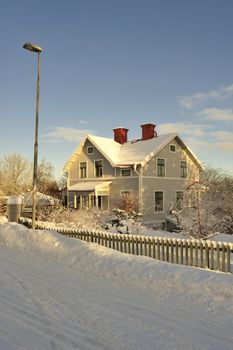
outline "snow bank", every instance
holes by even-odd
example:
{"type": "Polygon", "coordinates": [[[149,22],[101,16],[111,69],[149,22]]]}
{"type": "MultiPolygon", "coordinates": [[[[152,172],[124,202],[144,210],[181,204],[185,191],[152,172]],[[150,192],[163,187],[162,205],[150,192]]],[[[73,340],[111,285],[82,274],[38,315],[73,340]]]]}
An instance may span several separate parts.
{"type": "Polygon", "coordinates": [[[118,252],[113,250],[93,243],[89,243],[63,236],[55,232],[40,230],[32,231],[21,225],[13,223],[0,224],[0,244],[4,244],[9,248],[16,249],[22,252],[28,252],[34,255],[42,257],[49,262],[56,261],[69,266],[74,269],[79,269],[85,272],[94,274],[114,280],[120,280],[126,283],[132,283],[141,287],[158,289],[160,285],[162,290],[167,287],[171,287],[182,293],[184,289],[194,291],[203,299],[213,295],[223,302],[229,304],[229,312],[233,310],[233,281],[232,274],[217,273],[203,270],[196,268],[172,264],[155,260],[145,257],[134,256],[118,252]]]}

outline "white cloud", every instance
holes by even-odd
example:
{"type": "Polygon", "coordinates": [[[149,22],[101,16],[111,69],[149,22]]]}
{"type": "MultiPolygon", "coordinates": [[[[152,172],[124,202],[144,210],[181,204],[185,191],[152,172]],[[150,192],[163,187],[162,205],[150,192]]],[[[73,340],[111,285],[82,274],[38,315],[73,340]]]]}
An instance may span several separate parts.
{"type": "Polygon", "coordinates": [[[217,146],[219,149],[225,152],[232,152],[233,150],[233,143],[218,143],[217,146]]]}
{"type": "Polygon", "coordinates": [[[221,141],[228,142],[232,142],[233,144],[233,132],[226,131],[220,130],[219,131],[213,132],[210,134],[216,138],[216,140],[221,141]]]}
{"type": "Polygon", "coordinates": [[[215,90],[211,90],[207,92],[198,92],[188,96],[182,96],[178,97],[178,102],[184,107],[188,109],[192,109],[199,106],[200,105],[205,102],[212,100],[220,101],[230,97],[233,96],[233,84],[230,85],[221,87],[219,89],[215,90]]]}
{"type": "Polygon", "coordinates": [[[206,133],[205,128],[206,130],[209,126],[208,125],[200,124],[196,124],[185,122],[183,123],[174,123],[160,124],[158,127],[159,134],[174,133],[190,135],[198,137],[204,136],[206,133]]]}
{"type": "Polygon", "coordinates": [[[91,134],[96,134],[96,131],[87,129],[79,129],[64,127],[56,127],[55,130],[52,131],[45,135],[43,135],[43,137],[48,139],[50,143],[53,140],[63,140],[74,143],[79,143],[86,135],[91,134]]]}
{"type": "Polygon", "coordinates": [[[229,109],[208,108],[207,108],[197,113],[202,116],[206,119],[210,120],[223,121],[233,121],[233,111],[229,109]]]}

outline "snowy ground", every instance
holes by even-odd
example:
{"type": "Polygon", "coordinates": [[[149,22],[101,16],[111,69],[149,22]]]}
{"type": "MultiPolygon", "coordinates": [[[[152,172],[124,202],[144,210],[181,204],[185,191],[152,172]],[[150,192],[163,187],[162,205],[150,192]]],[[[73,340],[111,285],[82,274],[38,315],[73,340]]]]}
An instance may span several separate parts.
{"type": "Polygon", "coordinates": [[[219,273],[165,263],[146,258],[122,254],[107,248],[73,239],[48,231],[32,231],[18,224],[0,223],[0,350],[38,350],[105,349],[180,350],[206,350],[231,350],[233,339],[232,331],[233,323],[233,278],[231,274],[219,273]]]}

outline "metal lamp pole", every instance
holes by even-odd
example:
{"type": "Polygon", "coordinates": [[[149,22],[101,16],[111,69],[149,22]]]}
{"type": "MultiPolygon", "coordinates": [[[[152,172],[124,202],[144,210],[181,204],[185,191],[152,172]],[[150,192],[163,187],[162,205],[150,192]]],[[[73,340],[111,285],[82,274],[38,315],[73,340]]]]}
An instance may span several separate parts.
{"type": "Polygon", "coordinates": [[[40,47],[34,44],[30,43],[25,43],[23,46],[24,49],[34,52],[38,53],[38,67],[37,82],[37,86],[36,107],[36,113],[35,130],[35,134],[34,153],[33,174],[33,197],[32,216],[32,229],[35,229],[36,206],[36,201],[37,181],[38,161],[38,136],[39,116],[39,109],[40,89],[40,54],[42,50],[40,47]]]}

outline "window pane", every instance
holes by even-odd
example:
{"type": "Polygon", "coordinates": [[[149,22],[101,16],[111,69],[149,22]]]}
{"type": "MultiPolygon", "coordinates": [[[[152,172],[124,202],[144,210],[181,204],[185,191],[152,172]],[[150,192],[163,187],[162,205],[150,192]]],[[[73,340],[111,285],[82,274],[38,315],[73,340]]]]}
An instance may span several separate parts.
{"type": "Polygon", "coordinates": [[[86,169],[87,165],[86,162],[80,162],[80,178],[86,178],[86,169]]]}
{"type": "Polygon", "coordinates": [[[98,177],[102,177],[102,160],[98,161],[95,161],[95,176],[98,177]]]}
{"type": "Polygon", "coordinates": [[[157,176],[165,176],[165,159],[162,159],[158,158],[157,161],[157,176]]]}
{"type": "Polygon", "coordinates": [[[129,169],[122,169],[121,171],[121,175],[124,176],[130,176],[131,174],[131,170],[129,169]]]}
{"type": "Polygon", "coordinates": [[[87,147],[87,153],[89,154],[93,154],[94,152],[94,148],[92,147],[87,147]]]}
{"type": "Polygon", "coordinates": [[[184,199],[183,193],[184,192],[180,191],[176,193],[176,205],[177,209],[181,210],[182,208],[183,210],[183,197],[184,199]]]}
{"type": "Polygon", "coordinates": [[[186,178],[187,176],[187,162],[185,161],[181,161],[180,164],[181,173],[181,177],[186,178]]]}
{"type": "Polygon", "coordinates": [[[174,145],[170,145],[170,150],[171,152],[175,152],[176,150],[176,146],[174,145]]]}
{"type": "Polygon", "coordinates": [[[162,212],[163,210],[163,192],[161,191],[156,191],[155,194],[155,212],[162,212]]]}

